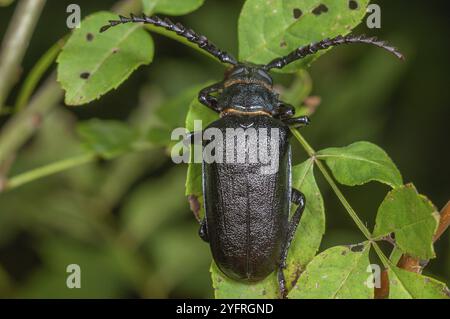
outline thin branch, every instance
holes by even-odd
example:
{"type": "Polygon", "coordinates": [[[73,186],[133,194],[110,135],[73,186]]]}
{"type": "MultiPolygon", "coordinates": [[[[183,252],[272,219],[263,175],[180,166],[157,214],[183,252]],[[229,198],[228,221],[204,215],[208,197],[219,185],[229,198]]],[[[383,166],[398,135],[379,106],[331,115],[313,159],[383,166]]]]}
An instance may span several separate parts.
{"type": "Polygon", "coordinates": [[[43,116],[59,102],[63,96],[63,92],[60,86],[56,81],[56,74],[54,73],[46,81],[31,101],[29,105],[21,112],[16,115],[9,121],[5,125],[0,133],[0,164],[7,160],[11,156],[22,146],[40,125],[43,116]]]}
{"type": "Polygon", "coordinates": [[[66,159],[50,164],[40,167],[16,176],[7,181],[3,190],[10,190],[21,186],[25,184],[41,178],[61,172],[69,169],[75,167],[92,162],[97,158],[96,154],[92,153],[87,153],[74,157],[66,159]]]}
{"type": "Polygon", "coordinates": [[[41,78],[50,67],[53,63],[64,45],[69,35],[67,35],[61,39],[54,44],[39,60],[32,69],[26,79],[22,87],[15,104],[14,111],[16,112],[20,111],[28,104],[29,100],[41,78]]]}
{"type": "Polygon", "coordinates": [[[5,102],[10,90],[17,80],[21,63],[29,44],[33,31],[45,4],[47,0],[21,0],[17,6],[2,43],[0,55],[0,111],[5,102]]]}

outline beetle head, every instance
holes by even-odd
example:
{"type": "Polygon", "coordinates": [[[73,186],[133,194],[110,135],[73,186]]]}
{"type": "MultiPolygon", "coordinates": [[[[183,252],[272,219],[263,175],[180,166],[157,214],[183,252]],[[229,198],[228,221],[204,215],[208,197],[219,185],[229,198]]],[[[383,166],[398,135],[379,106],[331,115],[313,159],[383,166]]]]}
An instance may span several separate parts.
{"type": "Polygon", "coordinates": [[[226,75],[227,81],[232,81],[255,82],[260,82],[272,88],[273,84],[273,80],[268,71],[265,70],[263,66],[246,63],[242,63],[233,67],[226,75]]]}

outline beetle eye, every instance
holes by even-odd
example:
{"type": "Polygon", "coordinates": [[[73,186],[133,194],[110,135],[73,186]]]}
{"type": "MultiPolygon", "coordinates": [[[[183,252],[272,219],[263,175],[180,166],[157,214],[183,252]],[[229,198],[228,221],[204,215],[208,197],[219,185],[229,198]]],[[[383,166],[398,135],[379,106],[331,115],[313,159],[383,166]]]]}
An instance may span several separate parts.
{"type": "Polygon", "coordinates": [[[231,76],[234,76],[240,74],[244,72],[245,68],[238,68],[234,70],[231,74],[231,76]]]}
{"type": "Polygon", "coordinates": [[[267,83],[272,83],[272,79],[267,73],[262,70],[258,69],[257,71],[259,75],[260,75],[265,79],[269,82],[267,83]]]}

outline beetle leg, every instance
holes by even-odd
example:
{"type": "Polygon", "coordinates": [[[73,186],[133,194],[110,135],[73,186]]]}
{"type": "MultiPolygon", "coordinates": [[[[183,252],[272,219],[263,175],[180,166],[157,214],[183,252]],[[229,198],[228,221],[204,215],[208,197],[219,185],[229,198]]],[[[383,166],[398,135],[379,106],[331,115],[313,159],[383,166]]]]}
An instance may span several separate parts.
{"type": "Polygon", "coordinates": [[[199,233],[198,231],[198,233],[201,239],[206,242],[209,242],[208,232],[207,229],[206,220],[204,217],[200,223],[199,233]]]}
{"type": "Polygon", "coordinates": [[[198,98],[199,102],[208,107],[214,111],[220,113],[220,111],[217,106],[218,102],[217,98],[211,95],[211,93],[213,93],[217,92],[223,88],[223,86],[222,81],[218,83],[214,84],[203,89],[199,92],[198,98]]]}
{"type": "Polygon", "coordinates": [[[282,297],[285,298],[287,293],[286,289],[284,276],[283,271],[286,267],[286,262],[289,248],[293,239],[302,214],[304,210],[306,201],[304,195],[299,191],[293,188],[291,195],[291,199],[292,203],[298,206],[291,219],[289,223],[288,233],[286,241],[284,245],[283,250],[281,257],[280,267],[278,273],[278,277],[279,285],[282,297]]]}
{"type": "Polygon", "coordinates": [[[280,102],[277,109],[273,115],[274,116],[282,120],[285,120],[293,117],[295,113],[295,109],[294,106],[291,105],[283,102],[280,102]]]}
{"type": "Polygon", "coordinates": [[[285,119],[283,122],[287,125],[291,127],[297,128],[298,127],[306,126],[310,124],[310,120],[308,116],[300,116],[300,117],[285,119]]]}

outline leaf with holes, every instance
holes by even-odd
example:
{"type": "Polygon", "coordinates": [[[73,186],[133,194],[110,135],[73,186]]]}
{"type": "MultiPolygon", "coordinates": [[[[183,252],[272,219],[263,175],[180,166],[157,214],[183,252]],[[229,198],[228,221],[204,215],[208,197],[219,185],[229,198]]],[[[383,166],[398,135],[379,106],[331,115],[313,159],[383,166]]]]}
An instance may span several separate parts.
{"type": "Polygon", "coordinates": [[[401,186],[403,183],[400,173],[395,165],[386,153],[380,147],[368,142],[356,142],[346,147],[338,148],[329,148],[322,150],[317,153],[317,158],[325,160],[338,182],[342,184],[352,186],[364,184],[370,181],[377,181],[389,185],[393,188],[401,186]]]}
{"type": "Polygon", "coordinates": [[[100,34],[99,29],[111,19],[117,19],[116,15],[106,12],[100,12],[87,17],[82,23],[80,28],[75,30],[58,57],[58,79],[66,93],[65,102],[69,105],[81,105],[97,99],[104,94],[118,87],[123,81],[127,79],[134,70],[141,65],[150,63],[153,59],[154,47],[152,37],[138,24],[131,24],[113,28],[104,33],[100,34]]]}
{"type": "Polygon", "coordinates": [[[132,144],[137,140],[138,134],[133,129],[119,121],[93,119],[88,121],[82,122],[77,126],[77,132],[87,148],[106,159],[111,159],[123,153],[128,151],[132,148],[132,144]]]}
{"type": "Polygon", "coordinates": [[[289,293],[289,298],[304,299],[372,299],[374,295],[374,290],[365,284],[369,275],[367,269],[370,263],[369,258],[369,251],[370,245],[366,242],[364,245],[356,246],[338,246],[330,248],[315,257],[308,265],[295,286],[289,293]]]}
{"type": "MultiPolygon", "coordinates": [[[[325,231],[325,213],[323,199],[315,179],[313,171],[314,163],[310,158],[307,161],[299,165],[294,166],[292,170],[292,187],[304,193],[306,200],[306,206],[302,216],[293,241],[290,247],[287,262],[287,268],[285,273],[288,289],[290,289],[292,283],[296,281],[301,273],[305,270],[306,265],[313,259],[319,249],[322,238],[325,231]]],[[[292,210],[292,214],[297,207],[296,205],[292,210]]]]}
{"type": "Polygon", "coordinates": [[[159,13],[169,15],[183,15],[191,12],[196,10],[204,4],[204,0],[142,0],[143,4],[144,12],[147,14],[159,13]]]}
{"type": "Polygon", "coordinates": [[[407,271],[394,266],[393,266],[388,270],[389,284],[389,299],[449,299],[450,295],[450,291],[445,284],[434,279],[423,275],[407,271]]]}
{"type": "MultiPolygon", "coordinates": [[[[287,54],[301,46],[316,42],[328,37],[347,34],[360,23],[366,13],[366,8],[369,2],[368,0],[339,1],[333,0],[246,0],[239,19],[239,56],[241,60],[261,64],[267,63],[273,59],[287,54]]],[[[325,51],[322,51],[314,55],[285,67],[281,72],[293,72],[308,65],[325,51]]]]}
{"type": "Polygon", "coordinates": [[[280,298],[277,277],[275,272],[270,275],[262,281],[255,283],[244,283],[235,281],[225,276],[213,262],[210,269],[212,278],[215,298],[220,299],[252,299],[256,298],[261,299],[271,299],[280,298]]]}
{"type": "Polygon", "coordinates": [[[379,207],[376,219],[376,223],[373,236],[379,238],[386,236],[391,233],[395,233],[395,240],[398,247],[404,252],[421,259],[429,259],[435,257],[433,246],[433,237],[437,229],[439,218],[439,214],[433,204],[424,196],[418,194],[415,188],[411,183],[393,190],[388,194],[379,207]]]}

